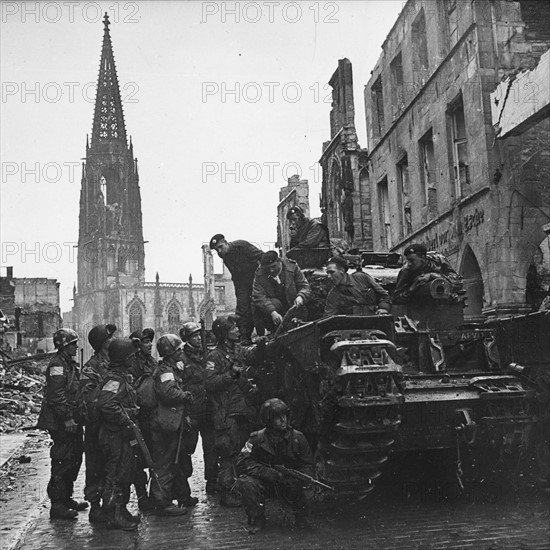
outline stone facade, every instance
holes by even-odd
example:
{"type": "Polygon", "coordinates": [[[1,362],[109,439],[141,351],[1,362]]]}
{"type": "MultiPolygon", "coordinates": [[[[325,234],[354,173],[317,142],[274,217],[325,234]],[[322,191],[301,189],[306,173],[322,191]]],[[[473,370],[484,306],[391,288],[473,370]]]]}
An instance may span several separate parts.
{"type": "Polygon", "coordinates": [[[322,168],[322,180],[321,209],[323,213],[322,221],[327,225],[331,239],[345,239],[350,247],[373,251],[370,190],[367,172],[367,152],[359,146],[354,120],[354,107],[352,65],[348,59],[340,59],[337,67],[328,84],[332,87],[332,106],[330,117],[331,140],[323,144],[323,152],[319,162],[322,168]]]}
{"type": "MultiPolygon", "coordinates": [[[[373,244],[375,250],[401,251],[411,242],[423,242],[430,249],[444,253],[465,280],[468,300],[467,317],[497,316],[531,311],[537,305],[529,295],[528,280],[533,278],[533,270],[542,275],[550,269],[547,238],[542,228],[550,219],[549,137],[550,127],[547,111],[519,135],[499,139],[491,116],[491,95],[503,79],[513,80],[523,71],[536,68],[550,44],[549,26],[550,4],[546,2],[431,0],[409,0],[383,44],[383,52],[365,88],[365,103],[369,148],[368,163],[372,205],[373,244]]],[[[533,86],[522,93],[532,92],[519,101],[537,101],[537,94],[545,92],[533,86]]]]}
{"type": "Polygon", "coordinates": [[[61,327],[60,295],[59,290],[60,284],[56,279],[40,278],[25,278],[13,277],[13,268],[6,267],[6,276],[0,277],[0,308],[8,320],[2,330],[0,345],[13,350],[19,348],[31,354],[41,351],[53,351],[53,333],[61,327]]]}
{"type": "Polygon", "coordinates": [[[288,227],[287,216],[288,210],[294,206],[300,206],[308,218],[310,214],[309,201],[309,189],[308,180],[300,180],[299,175],[294,175],[288,179],[288,185],[279,189],[279,202],[277,208],[277,218],[278,222],[277,229],[277,242],[275,246],[280,249],[283,257],[290,246],[290,232],[288,227]]]}

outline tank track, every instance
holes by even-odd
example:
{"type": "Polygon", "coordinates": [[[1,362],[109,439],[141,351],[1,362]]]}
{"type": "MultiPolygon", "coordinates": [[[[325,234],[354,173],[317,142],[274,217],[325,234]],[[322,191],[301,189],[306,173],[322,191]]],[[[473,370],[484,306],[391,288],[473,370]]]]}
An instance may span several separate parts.
{"type": "MultiPolygon", "coordinates": [[[[360,500],[364,498],[373,490],[375,481],[380,477],[382,466],[387,462],[391,448],[395,441],[397,432],[401,423],[401,407],[404,401],[401,368],[395,364],[387,353],[380,353],[378,363],[365,365],[360,362],[350,363],[346,354],[348,348],[355,352],[351,357],[358,357],[357,347],[366,342],[344,342],[340,341],[342,365],[337,373],[331,397],[324,401],[331,401],[332,413],[324,424],[331,427],[319,441],[315,455],[316,474],[319,479],[335,488],[334,496],[339,499],[360,500]]],[[[381,341],[376,340],[377,344],[384,345],[381,341]]]]}

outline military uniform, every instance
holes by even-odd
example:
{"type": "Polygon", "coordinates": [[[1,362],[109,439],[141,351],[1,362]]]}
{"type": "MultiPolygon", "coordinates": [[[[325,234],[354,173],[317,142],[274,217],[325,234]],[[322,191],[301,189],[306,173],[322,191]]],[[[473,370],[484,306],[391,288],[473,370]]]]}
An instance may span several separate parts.
{"type": "Polygon", "coordinates": [[[83,445],[83,434],[82,425],[78,425],[75,432],[66,431],[65,422],[71,419],[78,423],[78,416],[77,395],[80,375],[77,363],[62,349],[51,360],[46,371],[46,382],[44,398],[37,426],[49,431],[53,444],[50,450],[51,464],[51,476],[47,488],[47,493],[53,505],[66,503],[72,499],[74,482],[77,478],[82,461],[83,445]]]}
{"type": "Polygon", "coordinates": [[[329,248],[330,246],[327,227],[323,224],[316,220],[304,217],[302,223],[296,232],[291,236],[290,243],[290,248],[329,248]]]}
{"type": "Polygon", "coordinates": [[[253,304],[266,327],[271,330],[274,328],[270,313],[275,311],[283,316],[294,303],[296,297],[300,296],[306,304],[311,296],[311,290],[307,280],[296,262],[290,259],[280,258],[279,260],[283,265],[277,278],[270,276],[263,265],[258,267],[254,279],[252,297],[253,304]]]}
{"type": "Polygon", "coordinates": [[[255,360],[255,346],[251,348],[231,347],[222,342],[213,350],[209,354],[207,358],[206,379],[206,389],[213,405],[213,421],[215,432],[215,447],[220,456],[218,481],[221,489],[223,502],[229,493],[235,481],[234,462],[237,455],[257,422],[256,394],[254,386],[250,383],[244,372],[240,374],[231,369],[235,367],[243,367],[255,360]]]}
{"type": "Polygon", "coordinates": [[[237,324],[241,336],[248,339],[252,336],[254,325],[251,302],[252,287],[257,266],[262,254],[261,250],[247,241],[242,240],[228,241],[229,249],[223,258],[223,262],[231,273],[236,295],[236,308],[237,324]]]}
{"type": "Polygon", "coordinates": [[[130,486],[134,479],[136,467],[136,458],[130,442],[134,437],[133,433],[129,427],[129,419],[134,421],[137,417],[136,393],[133,387],[131,378],[125,367],[117,366],[108,370],[102,384],[98,399],[98,407],[103,421],[99,433],[99,440],[106,458],[106,471],[103,494],[103,506],[113,523],[117,510],[124,509],[129,500],[130,492],[130,486]]]}
{"type": "Polygon", "coordinates": [[[342,280],[330,290],[327,296],[324,313],[324,317],[335,315],[351,315],[355,314],[364,315],[371,315],[375,314],[377,309],[382,308],[389,311],[391,306],[388,292],[368,274],[364,272],[356,272],[351,274],[345,273],[342,280]]]}
{"type": "Polygon", "coordinates": [[[150,493],[154,506],[159,509],[169,507],[173,499],[185,500],[191,495],[187,481],[189,465],[185,460],[181,461],[178,456],[178,464],[175,463],[181,430],[187,431],[188,427],[186,420],[187,413],[186,409],[192,400],[191,393],[184,389],[182,374],[178,368],[161,360],[154,373],[154,380],[155,390],[158,401],[158,407],[154,412],[151,426],[152,432],[152,455],[156,477],[152,480],[150,493]]]}
{"type": "Polygon", "coordinates": [[[308,512],[309,494],[297,484],[289,480],[282,480],[280,474],[271,467],[275,465],[280,465],[297,470],[310,476],[314,475],[313,459],[309,445],[304,435],[299,431],[289,428],[282,434],[278,436],[269,430],[265,428],[252,434],[235,461],[238,475],[238,483],[250,524],[255,522],[259,518],[264,518],[266,496],[276,496],[284,500],[286,504],[290,505],[296,515],[297,522],[304,520],[308,512]]]}
{"type": "Polygon", "coordinates": [[[103,490],[105,471],[105,457],[101,450],[99,442],[100,420],[97,404],[93,402],[97,392],[108,370],[108,359],[96,352],[82,368],[79,384],[78,400],[85,423],[84,444],[86,473],[86,479],[84,493],[85,499],[92,503],[100,501],[103,490]]]}
{"type": "Polygon", "coordinates": [[[189,410],[191,425],[189,431],[185,433],[182,446],[184,451],[180,459],[188,463],[185,473],[188,479],[191,475],[193,470],[191,456],[195,451],[198,440],[199,432],[201,437],[204,461],[204,474],[206,482],[211,486],[216,484],[218,473],[218,455],[215,449],[214,428],[212,415],[214,410],[207,394],[205,385],[206,377],[206,372],[203,366],[202,353],[200,349],[186,344],[184,348],[185,358],[185,366],[182,374],[183,386],[193,394],[193,403],[189,410]]]}

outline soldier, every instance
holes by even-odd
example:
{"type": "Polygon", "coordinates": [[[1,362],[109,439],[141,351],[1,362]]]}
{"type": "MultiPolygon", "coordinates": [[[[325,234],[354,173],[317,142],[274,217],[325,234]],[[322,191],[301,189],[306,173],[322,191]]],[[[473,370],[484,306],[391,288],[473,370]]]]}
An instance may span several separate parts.
{"type": "Polygon", "coordinates": [[[129,371],[137,382],[140,377],[147,373],[148,374],[152,374],[159,362],[151,355],[155,333],[152,328],[146,328],[141,331],[134,331],[130,336],[131,339],[138,339],[140,342],[139,350],[135,357],[134,363],[129,371]]]}
{"type": "Polygon", "coordinates": [[[93,523],[105,522],[106,518],[101,508],[101,499],[105,474],[105,458],[101,451],[99,443],[100,418],[97,406],[97,398],[101,383],[108,369],[109,362],[108,349],[116,329],[115,325],[109,324],[107,325],[98,325],[92,328],[88,335],[88,340],[95,353],[83,367],[79,383],[78,399],[85,425],[84,442],[86,472],[86,480],[84,494],[86,500],[90,502],[91,506],[89,514],[89,521],[93,523]]]}
{"type": "Polygon", "coordinates": [[[166,516],[179,516],[187,513],[183,507],[197,504],[198,499],[191,497],[187,479],[189,464],[186,460],[181,460],[183,435],[189,428],[186,409],[192,404],[192,394],[183,387],[184,354],[182,340],[174,334],[167,334],[157,340],[157,350],[162,359],[154,372],[154,386],[158,401],[158,406],[153,415],[152,426],[153,461],[156,475],[151,484],[151,497],[155,514],[166,516]],[[172,499],[178,499],[179,507],[173,505],[172,499]]]}
{"type": "Polygon", "coordinates": [[[255,388],[249,381],[245,372],[245,362],[250,363],[256,360],[258,346],[243,348],[238,347],[239,331],[234,316],[216,318],[212,326],[212,330],[218,341],[216,348],[208,354],[206,369],[206,388],[213,405],[213,420],[215,431],[215,446],[220,458],[219,465],[220,504],[224,506],[237,507],[241,505],[240,498],[231,491],[235,481],[234,464],[235,458],[246,441],[257,420],[257,411],[255,407],[255,388]]]}
{"type": "Polygon", "coordinates": [[[316,220],[306,217],[302,209],[298,206],[294,206],[288,210],[287,215],[291,237],[290,242],[290,248],[329,248],[330,244],[328,235],[328,231],[325,225],[316,220]]]}
{"type": "Polygon", "coordinates": [[[349,266],[346,260],[339,255],[330,259],[327,264],[327,273],[332,279],[334,286],[328,293],[323,316],[340,315],[361,315],[388,314],[391,306],[388,292],[368,274],[364,272],[347,273],[349,266]]]}
{"type": "Polygon", "coordinates": [[[407,263],[399,272],[393,299],[394,304],[405,304],[413,300],[416,294],[421,287],[430,281],[437,278],[441,278],[445,279],[453,285],[460,285],[460,278],[448,261],[443,255],[432,251],[428,252],[424,245],[415,243],[407,247],[404,252],[407,263]]]}
{"type": "Polygon", "coordinates": [[[106,460],[105,470],[106,472],[103,493],[103,509],[107,519],[107,527],[111,529],[134,529],[140,521],[140,517],[132,515],[126,507],[129,501],[131,484],[135,476],[136,458],[130,443],[134,438],[132,424],[137,417],[136,395],[128,369],[138,349],[130,338],[120,338],[112,341],[109,347],[109,368],[104,377],[98,397],[98,407],[102,421],[99,433],[99,441],[106,460]]]}
{"type": "Polygon", "coordinates": [[[77,353],[78,334],[71,329],[61,328],[53,336],[53,343],[58,352],[51,360],[46,371],[46,384],[43,402],[37,426],[48,431],[53,441],[50,451],[51,461],[51,476],[46,490],[51,502],[50,517],[57,519],[75,519],[78,511],[85,510],[89,504],[72,500],[74,482],[78,475],[82,460],[83,444],[83,430],[78,418],[77,396],[79,380],[78,364],[73,359],[77,353]]]}
{"type": "Polygon", "coordinates": [[[241,491],[244,505],[248,517],[249,533],[254,534],[264,528],[266,520],[265,511],[265,496],[277,496],[291,506],[295,514],[296,527],[300,529],[308,528],[309,502],[312,496],[310,492],[305,490],[291,478],[287,478],[272,467],[279,465],[299,471],[312,477],[314,473],[312,453],[305,436],[300,432],[290,427],[288,419],[288,408],[284,402],[279,399],[269,399],[261,407],[260,418],[265,428],[251,434],[249,439],[236,460],[237,471],[239,475],[238,484],[241,491]]]}
{"type": "Polygon", "coordinates": [[[275,251],[270,251],[263,254],[260,261],[261,266],[257,269],[254,281],[252,298],[254,306],[259,313],[266,328],[271,330],[281,324],[283,317],[291,306],[303,307],[311,296],[310,286],[299,266],[293,260],[280,258],[275,251]]]}
{"type": "MultiPolygon", "coordinates": [[[[153,375],[158,362],[151,354],[155,333],[152,328],[146,328],[141,331],[134,331],[130,336],[131,339],[139,340],[139,351],[135,356],[131,366],[127,369],[133,378],[133,383],[138,395],[138,402],[140,395],[140,388],[147,378],[153,375]]],[[[140,510],[145,511],[151,509],[151,504],[147,490],[147,475],[145,471],[146,466],[143,462],[142,457],[138,457],[136,468],[136,477],[133,483],[138,499],[138,505],[140,510]]],[[[144,439],[149,449],[152,449],[153,445],[151,434],[151,410],[140,406],[138,417],[138,423],[144,439]]]]}
{"type": "Polygon", "coordinates": [[[232,280],[234,284],[237,304],[236,311],[238,325],[243,345],[251,345],[251,336],[254,329],[254,324],[251,303],[252,287],[255,274],[262,251],[251,243],[243,240],[239,240],[228,242],[222,234],[215,234],[210,241],[210,249],[215,249],[232,275],[232,280]]]}
{"type": "Polygon", "coordinates": [[[204,474],[206,482],[206,494],[214,494],[219,492],[217,481],[218,471],[218,457],[214,445],[214,429],[212,417],[212,405],[207,395],[205,385],[206,375],[205,364],[201,344],[201,327],[193,322],[186,322],[180,331],[180,335],[184,343],[185,366],[183,373],[184,386],[193,394],[193,404],[190,411],[191,429],[186,435],[184,448],[187,454],[182,459],[189,461],[189,477],[192,472],[191,456],[195,451],[198,440],[199,431],[201,436],[204,461],[204,474]]]}

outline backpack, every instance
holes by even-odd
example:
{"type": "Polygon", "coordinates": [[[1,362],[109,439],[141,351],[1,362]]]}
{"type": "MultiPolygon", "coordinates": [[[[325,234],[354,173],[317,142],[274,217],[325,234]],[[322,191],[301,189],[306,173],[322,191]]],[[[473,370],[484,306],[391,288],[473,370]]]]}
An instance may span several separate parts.
{"type": "Polygon", "coordinates": [[[102,384],[100,378],[91,378],[87,377],[87,380],[83,385],[81,377],[81,384],[77,396],[77,400],[82,418],[88,423],[98,422],[100,419],[100,415],[97,403],[102,384]]]}
{"type": "Polygon", "coordinates": [[[137,404],[140,408],[140,410],[145,410],[150,411],[156,409],[158,404],[154,384],[153,373],[146,372],[137,380],[136,385],[137,404]]]}

